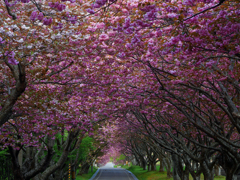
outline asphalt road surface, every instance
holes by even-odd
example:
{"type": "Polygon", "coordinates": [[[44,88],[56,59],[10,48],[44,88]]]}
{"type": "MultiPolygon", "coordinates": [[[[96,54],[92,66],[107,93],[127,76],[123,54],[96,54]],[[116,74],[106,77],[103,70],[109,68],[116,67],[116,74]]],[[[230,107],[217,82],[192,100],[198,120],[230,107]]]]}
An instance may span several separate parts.
{"type": "Polygon", "coordinates": [[[92,180],[134,180],[133,176],[129,172],[124,169],[118,168],[113,168],[113,164],[111,163],[107,163],[107,165],[103,167],[100,168],[98,173],[94,179],[92,180]]]}

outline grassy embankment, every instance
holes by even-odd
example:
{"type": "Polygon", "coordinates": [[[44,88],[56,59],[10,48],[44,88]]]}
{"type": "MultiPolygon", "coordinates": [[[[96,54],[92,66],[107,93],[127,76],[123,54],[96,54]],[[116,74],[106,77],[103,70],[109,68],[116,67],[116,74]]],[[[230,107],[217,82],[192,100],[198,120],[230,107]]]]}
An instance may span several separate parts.
{"type": "MultiPolygon", "coordinates": [[[[173,180],[173,178],[167,178],[167,176],[166,172],[158,172],[159,168],[159,166],[157,166],[157,171],[152,171],[142,170],[142,168],[138,166],[132,166],[130,167],[126,166],[121,167],[124,168],[130,171],[140,180],[160,180],[158,179],[165,180],[173,180]]],[[[215,177],[214,180],[223,180],[226,178],[223,176],[217,176],[219,177],[215,177]]],[[[204,179],[202,175],[201,178],[201,180],[203,180],[204,179]]],[[[192,180],[192,179],[191,175],[189,179],[192,180]]]]}
{"type": "Polygon", "coordinates": [[[88,174],[78,175],[77,174],[76,180],[89,180],[97,170],[98,169],[94,167],[93,170],[93,172],[90,171],[90,169],[88,174]]]}

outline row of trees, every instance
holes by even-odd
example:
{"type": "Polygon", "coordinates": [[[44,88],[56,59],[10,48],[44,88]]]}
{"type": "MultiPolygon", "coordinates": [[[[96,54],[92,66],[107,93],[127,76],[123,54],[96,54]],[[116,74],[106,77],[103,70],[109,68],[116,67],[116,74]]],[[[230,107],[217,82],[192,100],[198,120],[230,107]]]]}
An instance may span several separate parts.
{"type": "Polygon", "coordinates": [[[128,148],[130,155],[135,157],[144,168],[147,163],[153,171],[157,159],[165,159],[165,165],[170,170],[168,163],[173,165],[173,179],[188,179],[190,174],[195,179],[199,179],[200,174],[204,174],[204,179],[209,180],[214,178],[213,168],[221,166],[225,171],[227,180],[235,179],[239,171],[239,133],[240,111],[239,96],[239,40],[235,38],[239,36],[239,21],[237,17],[239,4],[234,1],[210,1],[206,2],[190,1],[172,1],[170,2],[152,2],[139,4],[137,9],[135,4],[127,13],[119,17],[126,19],[122,24],[118,23],[113,30],[117,32],[111,42],[111,46],[122,51],[117,55],[128,68],[128,74],[119,87],[119,96],[125,99],[126,107],[119,112],[118,121],[126,123],[116,123],[119,132],[126,132],[121,135],[120,142],[128,148]],[[122,40],[121,47],[115,42],[122,40]]]}
{"type": "Polygon", "coordinates": [[[172,160],[174,165],[173,178],[187,179],[189,172],[196,180],[202,172],[207,180],[213,179],[212,170],[216,164],[221,165],[225,170],[229,180],[237,173],[240,161],[239,150],[240,117],[239,90],[239,63],[240,57],[239,38],[240,34],[239,17],[239,3],[234,0],[213,1],[181,0],[161,2],[157,1],[126,1],[96,0],[96,2],[88,1],[70,2],[66,1],[58,2],[17,2],[13,5],[1,0],[0,13],[1,34],[0,45],[1,50],[0,73],[1,91],[0,121],[1,129],[0,134],[2,147],[10,150],[14,164],[15,176],[24,179],[41,176],[46,179],[62,168],[69,155],[74,152],[84,135],[95,133],[100,139],[102,145],[106,144],[120,147],[117,140],[127,147],[132,155],[136,156],[144,168],[147,162],[152,170],[157,159],[165,158],[169,176],[172,160]],[[30,168],[20,168],[17,156],[21,150],[27,151],[29,147],[35,147],[31,151],[37,159],[27,160],[36,164],[30,168]],[[56,161],[52,160],[57,151],[53,148],[57,144],[61,151],[56,161]],[[63,136],[67,130],[67,138],[61,141],[57,136],[63,136]]]}
{"type": "MultiPolygon", "coordinates": [[[[4,156],[8,156],[8,151],[13,160],[13,174],[15,177],[15,179],[31,179],[35,180],[50,179],[54,180],[63,179],[68,179],[70,173],[72,177],[76,177],[76,174],[83,174],[88,173],[89,169],[94,166],[93,165],[97,158],[103,155],[102,149],[106,148],[106,144],[101,145],[97,147],[99,144],[99,142],[88,136],[84,137],[78,137],[78,139],[70,140],[74,142],[70,142],[69,138],[74,138],[66,132],[64,135],[56,134],[56,141],[52,141],[48,143],[49,146],[52,145],[52,153],[53,154],[49,155],[49,151],[46,151],[43,144],[39,149],[35,147],[27,147],[22,149],[16,155],[16,150],[11,148],[0,152],[5,152],[4,156]],[[19,165],[20,167],[15,166],[19,165]],[[41,172],[39,173],[35,171],[41,172]]],[[[3,171],[11,167],[2,167],[3,171]]]]}
{"type": "MultiPolygon", "coordinates": [[[[107,145],[103,132],[97,128],[104,126],[101,122],[104,118],[103,113],[95,110],[101,108],[101,99],[97,100],[95,98],[104,92],[107,87],[102,87],[98,77],[102,70],[96,71],[97,67],[89,68],[94,60],[88,58],[89,26],[87,10],[95,1],[54,1],[20,1],[10,2],[5,0],[0,2],[0,99],[0,144],[2,149],[7,149],[11,156],[13,164],[13,171],[15,179],[33,179],[37,180],[50,179],[64,179],[68,177],[69,163],[74,173],[78,168],[80,174],[86,173],[96,158],[102,154],[107,145]]],[[[101,9],[110,6],[112,2],[106,2],[99,5],[99,15],[102,14],[101,9]]]]}

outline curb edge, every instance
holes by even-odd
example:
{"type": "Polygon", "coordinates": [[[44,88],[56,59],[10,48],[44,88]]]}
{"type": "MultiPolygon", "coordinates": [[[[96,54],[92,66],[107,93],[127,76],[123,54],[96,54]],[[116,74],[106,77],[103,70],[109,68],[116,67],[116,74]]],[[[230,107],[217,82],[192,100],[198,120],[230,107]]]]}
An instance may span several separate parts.
{"type": "Polygon", "coordinates": [[[136,176],[131,172],[127,170],[132,176],[134,180],[138,180],[136,176]]]}
{"type": "Polygon", "coordinates": [[[97,175],[99,171],[99,169],[98,169],[89,180],[93,180],[97,175]]]}

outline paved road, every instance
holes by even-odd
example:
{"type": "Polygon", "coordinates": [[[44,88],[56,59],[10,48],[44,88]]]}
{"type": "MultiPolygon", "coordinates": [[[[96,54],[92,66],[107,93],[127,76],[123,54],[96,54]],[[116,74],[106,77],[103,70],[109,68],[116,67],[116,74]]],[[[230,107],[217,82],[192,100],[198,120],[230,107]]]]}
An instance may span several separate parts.
{"type": "Polygon", "coordinates": [[[94,179],[92,180],[134,180],[133,176],[129,172],[124,169],[118,168],[113,168],[113,164],[111,163],[109,163],[105,166],[100,168],[98,173],[94,179]]]}

